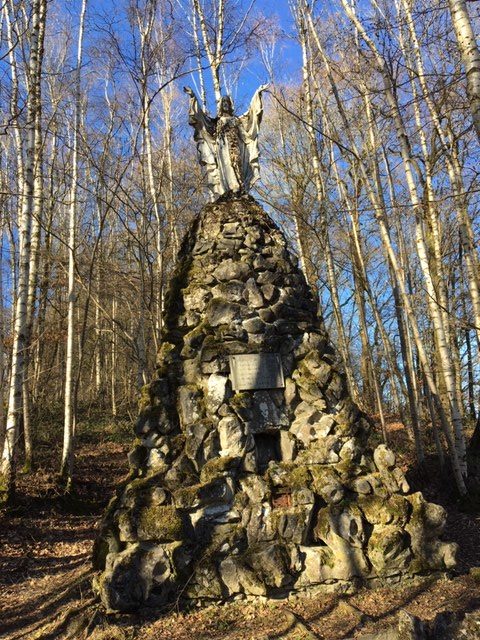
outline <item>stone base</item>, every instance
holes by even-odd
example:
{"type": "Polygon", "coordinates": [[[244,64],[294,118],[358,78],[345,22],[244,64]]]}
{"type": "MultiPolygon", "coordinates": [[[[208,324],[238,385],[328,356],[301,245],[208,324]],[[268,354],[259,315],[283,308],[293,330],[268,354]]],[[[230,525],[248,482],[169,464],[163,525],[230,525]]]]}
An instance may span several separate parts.
{"type": "Polygon", "coordinates": [[[95,550],[95,564],[102,572],[95,584],[105,606],[111,610],[133,610],[148,601],[160,604],[179,597],[202,600],[224,600],[242,595],[275,597],[312,588],[334,590],[448,568],[454,565],[455,545],[439,541],[446,517],[442,507],[427,503],[420,493],[412,494],[391,450],[382,445],[372,451],[369,442],[370,424],[349,398],[345,377],[303,276],[286,247],[285,238],[254,200],[246,196],[209,204],[186,237],[166,303],[165,327],[156,380],[143,390],[140,415],[136,428],[138,443],[130,455],[132,477],[109,506],[95,550]],[[233,392],[229,374],[229,355],[264,353],[280,354],[286,388],[233,392]]]}

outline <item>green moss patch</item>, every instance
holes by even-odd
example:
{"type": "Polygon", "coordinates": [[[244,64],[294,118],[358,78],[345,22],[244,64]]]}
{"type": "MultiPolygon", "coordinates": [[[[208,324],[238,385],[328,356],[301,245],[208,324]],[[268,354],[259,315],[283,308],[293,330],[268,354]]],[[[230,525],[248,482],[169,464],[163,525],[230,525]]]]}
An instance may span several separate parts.
{"type": "Polygon", "coordinates": [[[240,458],[232,456],[223,456],[225,457],[220,457],[207,461],[202,470],[200,478],[202,482],[208,482],[213,479],[231,471],[232,471],[238,467],[240,462],[240,458]]]}
{"type": "Polygon", "coordinates": [[[137,528],[137,535],[140,540],[172,541],[181,540],[183,535],[183,522],[175,507],[170,505],[166,506],[157,506],[152,505],[141,509],[138,515],[137,528]]]}

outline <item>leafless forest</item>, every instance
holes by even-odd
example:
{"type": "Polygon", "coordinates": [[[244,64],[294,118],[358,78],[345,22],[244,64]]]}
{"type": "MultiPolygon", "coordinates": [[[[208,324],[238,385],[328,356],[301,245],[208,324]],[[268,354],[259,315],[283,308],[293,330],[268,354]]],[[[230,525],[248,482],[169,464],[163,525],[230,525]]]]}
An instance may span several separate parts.
{"type": "MultiPolygon", "coordinates": [[[[479,586],[470,567],[477,566],[480,424],[480,4],[475,0],[34,0],[0,0],[0,494],[6,546],[1,608],[11,616],[11,630],[47,617],[76,588],[78,611],[94,605],[86,581],[94,526],[116,483],[125,473],[140,389],[152,379],[162,338],[162,315],[166,293],[185,230],[208,200],[188,122],[188,100],[182,87],[193,86],[206,110],[215,115],[221,95],[231,94],[241,114],[258,86],[268,82],[260,141],[262,177],[252,193],[283,231],[319,303],[320,312],[343,361],[351,395],[377,427],[376,438],[392,446],[429,496],[453,508],[447,534],[463,543],[459,578],[446,588],[440,583],[412,593],[382,591],[356,600],[348,611],[327,600],[295,608],[307,620],[321,619],[322,638],[339,638],[362,623],[358,607],[376,623],[407,603],[432,618],[445,598],[465,609],[479,586]],[[97,506],[85,512],[84,495],[97,506]]],[[[104,638],[233,638],[316,637],[271,635],[273,623],[289,625],[290,610],[257,609],[242,609],[165,619],[151,630],[116,632],[104,638]]],[[[13,637],[61,637],[34,635],[31,630],[13,637]]]]}
{"type": "Polygon", "coordinates": [[[3,443],[1,500],[11,499],[17,474],[34,468],[37,437],[47,423],[64,443],[56,466],[66,490],[75,485],[75,440],[85,421],[100,414],[112,420],[133,417],[139,388],[151,378],[161,338],[164,295],[183,233],[206,199],[187,122],[187,102],[181,87],[192,83],[212,113],[221,92],[231,92],[241,109],[260,82],[269,82],[261,143],[263,176],[255,194],[285,232],[320,303],[321,312],[344,361],[352,395],[366,412],[376,417],[387,440],[386,419],[393,414],[404,425],[414,443],[418,464],[432,451],[461,495],[471,492],[467,452],[479,448],[480,305],[479,230],[480,51],[474,37],[480,23],[478,2],[421,0],[308,2],[304,0],[281,1],[275,7],[235,0],[127,0],[120,2],[41,0],[3,0],[0,19],[0,182],[0,333],[0,438],[3,443]]]}

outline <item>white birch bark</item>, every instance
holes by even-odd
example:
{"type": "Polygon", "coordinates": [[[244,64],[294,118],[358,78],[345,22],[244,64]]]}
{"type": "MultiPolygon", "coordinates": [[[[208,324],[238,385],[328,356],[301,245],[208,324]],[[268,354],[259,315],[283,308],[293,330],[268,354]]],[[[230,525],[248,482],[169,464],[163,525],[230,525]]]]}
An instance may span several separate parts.
{"type": "Polygon", "coordinates": [[[440,415],[445,435],[449,443],[452,464],[455,480],[460,494],[464,495],[467,491],[464,478],[464,461],[461,461],[447,416],[439,398],[434,376],[423,344],[417,322],[406,289],[402,271],[392,244],[385,219],[385,204],[381,198],[381,193],[375,191],[371,183],[368,170],[360,159],[361,155],[351,130],[350,123],[344,109],[326,56],[310,15],[307,13],[308,22],[322,60],[326,68],[327,75],[344,128],[349,140],[350,148],[359,161],[358,165],[362,175],[369,200],[371,201],[375,217],[378,223],[381,239],[387,253],[388,259],[394,273],[406,314],[409,321],[427,383],[436,402],[436,407],[440,415]]]}
{"type": "Polygon", "coordinates": [[[74,352],[76,296],[75,277],[77,209],[78,175],[78,151],[81,121],[81,71],[83,52],[83,44],[84,24],[87,5],[87,0],[82,0],[80,15],[76,58],[75,81],[74,125],[71,166],[72,170],[69,210],[68,262],[68,302],[65,374],[64,425],[63,447],[60,472],[67,491],[71,489],[74,459],[75,417],[74,412],[74,352]]]}
{"type": "Polygon", "coordinates": [[[4,309],[3,286],[3,262],[1,256],[3,256],[3,217],[0,212],[0,449],[4,443],[5,431],[5,413],[4,408],[5,396],[4,394],[6,377],[6,372],[4,348],[4,332],[5,324],[4,309]]]}
{"type": "Polygon", "coordinates": [[[161,302],[163,296],[161,292],[163,277],[163,257],[162,218],[156,183],[154,175],[151,134],[150,121],[150,106],[147,88],[145,86],[144,91],[144,115],[143,119],[144,125],[144,143],[149,193],[152,202],[154,215],[156,222],[155,234],[156,248],[156,258],[158,282],[158,298],[159,302],[155,319],[155,344],[157,350],[158,348],[162,325],[162,318],[163,310],[161,302]]]}
{"type": "MultiPolygon", "coordinates": [[[[102,337],[101,314],[99,305],[95,305],[95,318],[94,325],[96,338],[95,343],[94,369],[95,385],[95,397],[97,401],[101,401],[101,395],[103,387],[102,382],[102,337]]],[[[96,281],[97,299],[101,300],[102,285],[101,282],[100,274],[97,270],[96,281]]]]}
{"type": "Polygon", "coordinates": [[[114,418],[118,416],[116,387],[117,379],[117,325],[116,327],[117,319],[117,301],[114,289],[112,293],[111,326],[111,407],[112,415],[114,418]]]}
{"type": "Polygon", "coordinates": [[[215,18],[215,36],[213,42],[209,35],[208,27],[205,14],[200,0],[193,0],[193,7],[199,21],[205,53],[210,67],[216,104],[218,110],[221,98],[220,70],[223,54],[224,16],[224,4],[225,0],[218,0],[217,8],[215,18]]]}
{"type": "Polygon", "coordinates": [[[457,402],[455,377],[450,356],[450,347],[447,337],[440,308],[436,301],[436,295],[430,270],[422,223],[423,212],[414,177],[415,167],[411,152],[411,148],[398,103],[395,96],[389,72],[382,57],[353,10],[346,0],[341,0],[343,6],[346,13],[371,51],[384,81],[385,92],[390,108],[400,148],[405,176],[413,211],[415,215],[416,245],[420,264],[424,278],[427,292],[427,301],[434,329],[441,369],[440,373],[444,381],[454,431],[455,443],[461,472],[466,478],[467,470],[466,448],[461,411],[457,402]]]}
{"type": "Polygon", "coordinates": [[[448,0],[453,25],[461,57],[466,72],[467,85],[466,89],[474,124],[478,138],[480,139],[480,50],[476,40],[472,22],[468,10],[466,0],[448,0]]]}
{"type": "MultiPolygon", "coordinates": [[[[21,135],[20,123],[18,118],[19,112],[18,100],[19,88],[18,73],[16,55],[16,48],[14,45],[14,34],[16,39],[18,36],[14,31],[11,21],[10,10],[13,12],[13,7],[12,0],[4,4],[3,9],[3,14],[6,26],[7,43],[9,52],[9,63],[11,78],[11,86],[10,115],[13,127],[13,133],[15,142],[16,158],[16,177],[18,198],[21,199],[23,191],[24,179],[23,142],[21,135]]],[[[23,208],[23,203],[19,202],[19,210],[23,208]]]]}
{"type": "Polygon", "coordinates": [[[305,97],[307,132],[309,139],[313,172],[317,201],[321,217],[323,245],[327,270],[327,275],[335,321],[337,330],[339,350],[343,360],[350,392],[355,402],[360,403],[361,399],[356,381],[353,374],[343,320],[337,284],[337,277],[335,271],[333,255],[325,208],[325,189],[323,185],[321,163],[313,123],[313,110],[310,80],[312,72],[309,62],[308,47],[308,35],[305,22],[305,17],[302,7],[298,6],[293,9],[299,35],[302,53],[302,66],[303,88],[305,97]]]}
{"type": "Polygon", "coordinates": [[[191,22],[194,41],[196,61],[197,61],[200,90],[199,92],[203,111],[207,111],[207,102],[205,85],[204,74],[202,64],[201,49],[199,39],[197,21],[197,12],[195,6],[195,0],[192,0],[192,18],[191,22]]]}
{"type": "Polygon", "coordinates": [[[36,84],[34,93],[37,104],[35,111],[35,139],[34,196],[32,220],[30,262],[27,303],[27,313],[25,341],[26,345],[22,396],[23,406],[23,426],[25,450],[24,472],[30,472],[33,464],[33,438],[31,420],[31,386],[29,373],[31,366],[31,342],[36,304],[40,255],[41,232],[43,213],[43,153],[42,114],[41,67],[44,51],[46,1],[41,1],[39,22],[37,71],[30,84],[36,84]]]}
{"type": "Polygon", "coordinates": [[[440,142],[446,163],[450,182],[453,192],[460,233],[465,259],[470,297],[471,297],[474,322],[476,328],[478,341],[480,345],[480,267],[472,225],[468,210],[465,194],[465,189],[462,172],[455,144],[450,143],[454,136],[449,136],[442,123],[438,109],[432,97],[426,81],[427,75],[424,68],[420,44],[416,31],[415,25],[408,0],[401,0],[403,10],[411,44],[411,50],[415,65],[418,81],[434,127],[440,142]]]}
{"type": "MultiPolygon", "coordinates": [[[[22,410],[22,391],[24,372],[26,343],[28,288],[29,279],[32,219],[34,204],[35,140],[35,122],[38,103],[35,93],[36,83],[32,80],[27,101],[27,121],[25,127],[26,150],[24,168],[24,183],[22,188],[21,207],[19,218],[19,263],[11,364],[11,371],[5,437],[1,462],[0,493],[0,502],[8,502],[13,496],[15,483],[16,463],[16,451],[19,433],[19,421],[22,410]]],[[[41,27],[40,22],[42,14],[41,7],[43,0],[34,0],[32,4],[32,24],[30,38],[29,70],[30,78],[34,80],[39,70],[39,35],[41,27]]]]}
{"type": "Polygon", "coordinates": [[[164,120],[164,143],[163,147],[165,159],[166,183],[163,190],[165,205],[165,212],[169,225],[174,256],[176,256],[178,252],[180,244],[176,224],[174,207],[173,174],[173,166],[172,153],[173,141],[172,118],[172,111],[173,93],[170,86],[170,90],[161,92],[164,120]]]}

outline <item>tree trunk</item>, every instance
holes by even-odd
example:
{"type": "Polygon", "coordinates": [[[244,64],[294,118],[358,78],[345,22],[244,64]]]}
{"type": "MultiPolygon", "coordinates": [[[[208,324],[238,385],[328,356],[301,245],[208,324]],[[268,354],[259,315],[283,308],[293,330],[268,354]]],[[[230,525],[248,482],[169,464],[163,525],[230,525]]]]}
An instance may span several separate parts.
{"type": "MultiPolygon", "coordinates": [[[[25,457],[23,471],[29,474],[33,465],[33,453],[34,449],[31,419],[31,389],[30,372],[33,365],[31,344],[37,296],[39,263],[40,259],[41,230],[43,222],[43,147],[42,124],[42,105],[41,74],[39,69],[34,79],[36,85],[35,92],[37,104],[35,119],[35,156],[33,213],[31,239],[31,254],[29,274],[27,309],[26,334],[25,339],[26,345],[22,396],[23,404],[23,424],[25,451],[25,457]]],[[[40,8],[41,14],[38,41],[38,54],[39,66],[43,60],[44,48],[46,2],[41,2],[40,8]]]]}
{"type": "Polygon", "coordinates": [[[313,102],[311,92],[310,79],[312,72],[308,52],[308,34],[305,22],[305,16],[302,8],[298,7],[295,14],[302,52],[302,65],[303,87],[305,98],[307,131],[309,138],[313,172],[316,194],[321,221],[321,235],[327,270],[327,275],[332,305],[338,337],[339,350],[342,357],[346,373],[349,389],[353,399],[357,404],[361,404],[361,399],[353,372],[342,315],[330,238],[326,213],[326,199],[322,176],[321,161],[314,129],[313,102]]]}
{"type": "Polygon", "coordinates": [[[70,195],[69,219],[68,260],[68,303],[65,378],[64,423],[64,438],[60,474],[67,492],[71,490],[73,477],[75,425],[74,396],[74,377],[73,372],[74,358],[75,323],[76,295],[75,278],[76,220],[78,169],[78,151],[81,121],[81,72],[83,45],[84,22],[87,4],[87,0],[82,0],[77,46],[75,91],[73,143],[72,154],[72,173],[70,195]]]}
{"type": "Polygon", "coordinates": [[[39,57],[39,36],[42,28],[41,19],[45,20],[45,0],[32,0],[32,24],[30,42],[29,72],[31,80],[31,84],[27,102],[27,119],[25,127],[26,146],[24,180],[21,199],[22,207],[19,222],[19,266],[13,340],[11,372],[5,437],[0,472],[0,502],[9,502],[13,497],[15,488],[16,460],[20,418],[22,410],[22,390],[25,371],[25,353],[28,346],[26,339],[28,316],[28,291],[31,254],[31,234],[34,200],[36,133],[36,120],[39,98],[36,94],[37,85],[36,78],[41,69],[42,61],[39,57]]]}
{"type": "Polygon", "coordinates": [[[477,44],[470,15],[469,16],[466,0],[448,0],[453,25],[461,57],[465,70],[467,82],[466,89],[474,125],[477,135],[480,141],[480,50],[477,44]]]}
{"type": "MultiPolygon", "coordinates": [[[[360,159],[361,155],[351,131],[351,127],[340,98],[335,81],[330,70],[329,63],[315,29],[310,14],[308,14],[309,24],[320,54],[326,67],[327,75],[345,131],[347,134],[352,152],[359,161],[359,168],[378,223],[381,239],[387,253],[389,262],[393,271],[406,313],[412,330],[424,373],[441,417],[443,427],[449,444],[455,480],[460,494],[464,495],[467,491],[463,475],[464,469],[464,460],[460,460],[459,453],[452,435],[451,426],[443,406],[438,400],[438,393],[434,378],[420,334],[418,326],[406,289],[402,271],[392,244],[386,223],[385,204],[381,199],[381,194],[375,192],[371,183],[369,172],[360,159]]],[[[347,11],[351,13],[350,7],[347,11]]]]}
{"type": "Polygon", "coordinates": [[[461,412],[457,402],[455,380],[443,318],[437,301],[429,265],[422,224],[422,206],[418,196],[414,175],[415,168],[410,145],[398,103],[395,96],[390,75],[383,59],[349,4],[345,0],[341,0],[346,13],[373,54],[378,66],[379,71],[383,77],[386,97],[390,106],[402,157],[403,166],[411,203],[415,216],[416,244],[420,264],[426,284],[428,305],[433,325],[441,368],[440,372],[445,385],[454,433],[455,443],[461,475],[466,477],[467,473],[466,450],[461,412]]]}

